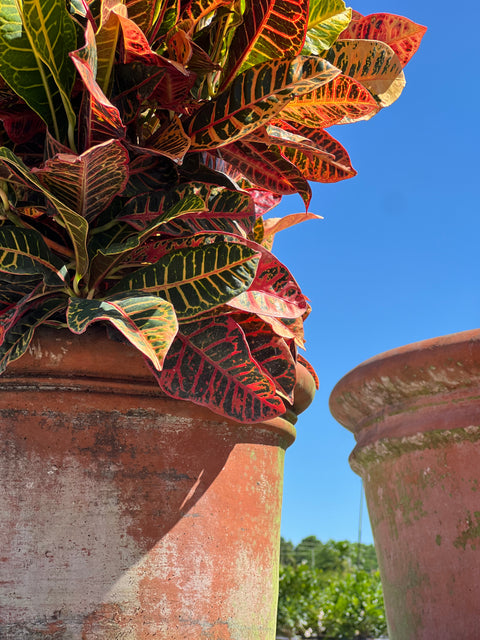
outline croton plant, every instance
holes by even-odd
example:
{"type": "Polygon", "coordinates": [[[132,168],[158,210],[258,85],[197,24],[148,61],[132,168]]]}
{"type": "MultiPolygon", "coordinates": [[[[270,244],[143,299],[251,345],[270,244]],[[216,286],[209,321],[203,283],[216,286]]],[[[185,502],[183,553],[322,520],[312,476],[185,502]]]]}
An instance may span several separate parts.
{"type": "Polygon", "coordinates": [[[242,422],[257,422],[283,414],[293,401],[297,362],[307,363],[296,351],[304,345],[303,326],[310,306],[288,269],[270,252],[274,233],[316,216],[307,212],[311,196],[309,181],[334,182],[356,175],[346,151],[326,130],[329,126],[368,119],[399,96],[405,83],[402,69],[415,52],[426,29],[402,17],[382,13],[364,17],[336,0],[0,0],[0,371],[27,350],[35,330],[44,323],[80,334],[98,320],[143,353],[164,394],[209,407],[216,412],[242,422]],[[306,212],[279,219],[266,215],[285,194],[300,193],[306,212]]]}

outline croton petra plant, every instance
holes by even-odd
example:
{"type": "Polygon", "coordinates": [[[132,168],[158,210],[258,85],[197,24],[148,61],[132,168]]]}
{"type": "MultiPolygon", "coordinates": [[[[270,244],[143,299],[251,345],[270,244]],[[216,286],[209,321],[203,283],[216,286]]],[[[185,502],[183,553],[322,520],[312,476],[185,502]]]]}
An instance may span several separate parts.
{"type": "Polygon", "coordinates": [[[285,194],[300,193],[307,212],[311,194],[309,181],[334,182],[356,175],[345,149],[325,130],[332,125],[368,119],[399,96],[405,83],[402,69],[418,47],[425,29],[402,17],[386,14],[364,16],[346,7],[342,0],[2,0],[0,4],[0,371],[25,353],[36,329],[44,323],[80,334],[99,320],[143,353],[164,394],[196,403],[241,422],[257,422],[283,414],[293,395],[298,348],[303,346],[303,324],[310,307],[293,276],[270,252],[274,233],[314,216],[308,212],[280,218],[263,218],[285,194]]]}

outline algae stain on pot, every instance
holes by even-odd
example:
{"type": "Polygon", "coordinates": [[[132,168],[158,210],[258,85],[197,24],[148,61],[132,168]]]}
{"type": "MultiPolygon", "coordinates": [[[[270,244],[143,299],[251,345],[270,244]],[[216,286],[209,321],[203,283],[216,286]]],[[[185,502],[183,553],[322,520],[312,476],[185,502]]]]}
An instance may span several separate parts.
{"type": "Polygon", "coordinates": [[[465,551],[468,544],[472,550],[476,550],[478,545],[480,547],[480,511],[476,511],[472,514],[468,511],[464,520],[463,517],[458,523],[457,527],[461,531],[453,543],[457,549],[461,548],[465,551]]]}

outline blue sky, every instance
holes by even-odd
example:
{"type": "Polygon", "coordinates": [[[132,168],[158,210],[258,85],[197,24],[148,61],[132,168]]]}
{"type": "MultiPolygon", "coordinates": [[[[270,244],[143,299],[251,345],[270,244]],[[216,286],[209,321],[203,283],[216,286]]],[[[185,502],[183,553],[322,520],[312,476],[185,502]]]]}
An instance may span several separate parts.
{"type": "MultiPolygon", "coordinates": [[[[321,387],[311,408],[299,418],[297,441],[286,453],[282,536],[296,543],[311,533],[321,539],[358,539],[360,480],[349,468],[348,457],[355,443],[352,435],[335,422],[328,412],[328,397],[335,383],[354,366],[377,353],[419,340],[479,327],[480,323],[478,248],[479,217],[478,196],[478,107],[479,91],[475,26],[479,23],[480,11],[477,3],[469,3],[468,15],[461,18],[473,26],[465,36],[455,25],[458,19],[441,2],[405,0],[359,0],[350,6],[363,14],[386,12],[403,15],[428,27],[420,49],[405,69],[408,84],[398,101],[369,121],[328,129],[345,146],[358,173],[355,178],[333,185],[314,184],[311,211],[325,217],[323,221],[309,221],[276,236],[274,253],[289,267],[314,308],[306,322],[307,356],[319,374],[321,387]]],[[[273,215],[302,211],[302,204],[298,196],[285,197],[273,215]]],[[[363,519],[362,542],[373,542],[366,510],[363,519]]]]}

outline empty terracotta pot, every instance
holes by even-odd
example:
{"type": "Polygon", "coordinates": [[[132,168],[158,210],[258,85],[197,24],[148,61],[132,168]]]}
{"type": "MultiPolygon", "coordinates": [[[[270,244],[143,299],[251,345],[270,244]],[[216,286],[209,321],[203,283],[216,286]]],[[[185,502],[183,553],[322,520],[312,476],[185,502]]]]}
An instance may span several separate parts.
{"type": "Polygon", "coordinates": [[[81,336],[45,329],[35,338],[28,352],[0,378],[0,635],[1,639],[135,640],[139,639],[272,640],[275,636],[279,538],[284,452],[294,439],[294,426],[285,418],[254,426],[237,424],[196,406],[162,397],[142,358],[133,348],[107,340],[100,328],[81,336]]]}
{"type": "Polygon", "coordinates": [[[365,362],[345,376],[333,390],[330,401],[331,413],[343,425],[354,433],[357,443],[350,459],[352,468],[363,478],[367,501],[383,584],[390,640],[475,640],[479,639],[480,603],[477,590],[480,583],[480,331],[470,331],[417,343],[385,353],[365,362]]]}

